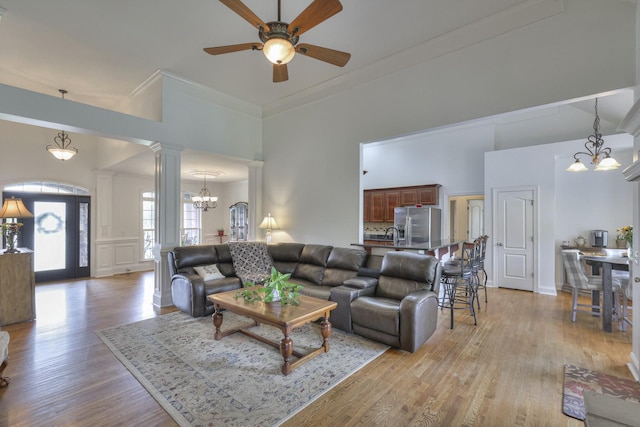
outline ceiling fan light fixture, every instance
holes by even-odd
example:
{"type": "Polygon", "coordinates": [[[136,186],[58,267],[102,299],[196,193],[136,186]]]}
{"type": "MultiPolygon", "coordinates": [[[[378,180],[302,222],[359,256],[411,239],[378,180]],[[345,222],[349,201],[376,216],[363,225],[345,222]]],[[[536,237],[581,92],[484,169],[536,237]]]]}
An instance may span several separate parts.
{"type": "Polygon", "coordinates": [[[291,42],[284,38],[276,37],[272,37],[264,43],[263,52],[267,59],[274,64],[281,65],[286,64],[292,60],[295,55],[295,48],[291,42]]]}

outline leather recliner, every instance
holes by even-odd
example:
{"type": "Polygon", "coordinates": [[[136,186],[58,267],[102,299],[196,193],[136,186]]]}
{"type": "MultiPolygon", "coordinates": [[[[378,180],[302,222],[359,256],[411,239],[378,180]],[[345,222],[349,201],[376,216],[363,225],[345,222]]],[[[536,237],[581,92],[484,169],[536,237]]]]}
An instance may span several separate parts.
{"type": "Polygon", "coordinates": [[[350,286],[354,287],[352,295],[355,296],[350,305],[353,330],[356,334],[414,353],[435,331],[438,317],[438,296],[441,272],[441,266],[437,257],[409,252],[388,252],[384,256],[379,277],[376,284],[372,281],[360,283],[354,280],[346,283],[342,288],[343,293],[350,286]]]}

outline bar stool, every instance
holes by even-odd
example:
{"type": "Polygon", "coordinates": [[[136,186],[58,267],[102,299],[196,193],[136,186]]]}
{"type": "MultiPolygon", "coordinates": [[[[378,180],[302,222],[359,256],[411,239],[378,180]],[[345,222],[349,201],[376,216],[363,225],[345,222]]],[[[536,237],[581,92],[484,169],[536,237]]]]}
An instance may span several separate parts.
{"type": "Polygon", "coordinates": [[[476,280],[474,277],[473,266],[477,261],[477,253],[476,244],[472,243],[464,243],[462,249],[462,255],[459,260],[453,259],[443,264],[441,276],[441,283],[444,289],[444,296],[441,303],[442,309],[447,301],[451,315],[450,326],[452,330],[454,326],[454,310],[470,308],[470,312],[474,319],[474,325],[478,325],[474,305],[474,300],[476,297],[476,280]]]}
{"type": "Polygon", "coordinates": [[[488,235],[484,235],[479,237],[480,243],[480,252],[478,262],[478,268],[483,274],[483,280],[478,283],[478,290],[484,289],[485,303],[488,303],[487,290],[486,286],[487,282],[487,274],[484,266],[487,244],[489,237],[488,235]]]}

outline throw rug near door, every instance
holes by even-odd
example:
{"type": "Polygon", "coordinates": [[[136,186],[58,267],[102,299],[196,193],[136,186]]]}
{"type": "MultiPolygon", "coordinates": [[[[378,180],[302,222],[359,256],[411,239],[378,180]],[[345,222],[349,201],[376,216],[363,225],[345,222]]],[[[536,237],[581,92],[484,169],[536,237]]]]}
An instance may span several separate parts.
{"type": "Polygon", "coordinates": [[[583,397],[583,391],[588,390],[633,402],[640,403],[640,383],[633,380],[625,379],[570,365],[565,365],[563,395],[563,413],[567,415],[580,420],[584,420],[586,414],[583,397]]]}
{"type": "MultiPolygon", "coordinates": [[[[258,426],[279,425],[346,378],[386,351],[387,346],[333,328],[330,340],[330,351],[322,354],[295,369],[287,377],[281,374],[282,356],[278,350],[240,333],[229,335],[218,341],[214,340],[214,328],[211,317],[193,318],[180,311],[153,318],[96,332],[113,353],[134,376],[175,420],[181,426],[201,425],[210,426],[258,426]]],[[[319,325],[313,323],[292,331],[294,350],[305,353],[320,346],[322,341],[319,325]]],[[[225,311],[221,330],[225,330],[252,323],[247,318],[225,311]]],[[[261,324],[252,330],[279,343],[283,336],[281,330],[261,324]]]]}

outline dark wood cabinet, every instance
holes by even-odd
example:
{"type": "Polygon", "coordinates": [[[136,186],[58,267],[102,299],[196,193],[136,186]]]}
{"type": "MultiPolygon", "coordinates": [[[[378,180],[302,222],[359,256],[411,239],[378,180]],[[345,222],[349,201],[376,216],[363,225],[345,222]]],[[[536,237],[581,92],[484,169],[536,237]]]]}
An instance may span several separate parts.
{"type": "Polygon", "coordinates": [[[371,199],[370,222],[385,222],[385,214],[386,210],[385,199],[385,191],[372,191],[371,194],[371,199]]]}
{"type": "Polygon", "coordinates": [[[385,191],[385,204],[386,208],[385,213],[385,218],[384,222],[394,222],[394,208],[399,206],[400,200],[400,191],[391,191],[385,191]]]}
{"type": "Polygon", "coordinates": [[[364,191],[363,200],[363,221],[366,222],[370,222],[371,212],[371,192],[367,191],[364,191]]]}
{"type": "Polygon", "coordinates": [[[425,186],[421,188],[417,189],[418,203],[425,205],[438,205],[439,199],[439,185],[432,185],[430,186],[425,186]]]}
{"type": "Polygon", "coordinates": [[[432,184],[430,185],[364,190],[363,201],[363,218],[364,222],[385,222],[390,223],[394,221],[394,208],[400,206],[414,206],[419,204],[426,205],[438,205],[439,201],[439,184],[432,184]]]}

